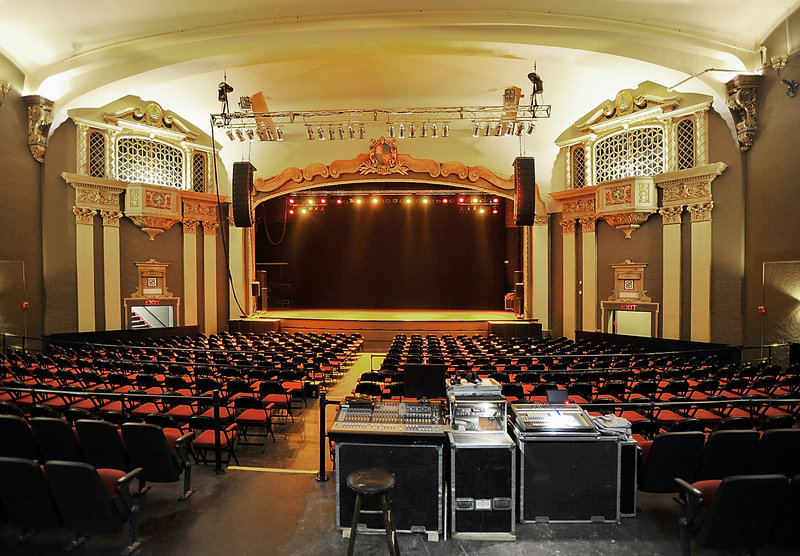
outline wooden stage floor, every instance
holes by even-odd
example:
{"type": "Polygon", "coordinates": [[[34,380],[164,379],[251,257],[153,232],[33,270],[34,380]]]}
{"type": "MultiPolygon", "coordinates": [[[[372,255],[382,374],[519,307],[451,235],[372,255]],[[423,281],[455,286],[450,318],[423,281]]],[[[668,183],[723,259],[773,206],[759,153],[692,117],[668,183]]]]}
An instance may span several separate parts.
{"type": "Polygon", "coordinates": [[[396,334],[420,334],[483,335],[488,334],[490,322],[499,322],[517,321],[515,314],[507,311],[453,310],[378,310],[356,309],[277,309],[258,312],[250,316],[231,323],[232,330],[255,332],[278,331],[290,333],[360,333],[365,338],[366,350],[387,348],[396,334]]]}

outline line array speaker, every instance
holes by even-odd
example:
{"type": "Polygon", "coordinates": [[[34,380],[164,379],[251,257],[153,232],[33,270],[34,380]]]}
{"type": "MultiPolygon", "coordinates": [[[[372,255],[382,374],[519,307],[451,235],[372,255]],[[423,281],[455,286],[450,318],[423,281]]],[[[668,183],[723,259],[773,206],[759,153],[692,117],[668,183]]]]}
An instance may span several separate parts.
{"type": "Polygon", "coordinates": [[[243,162],[235,162],[233,166],[232,184],[233,200],[233,213],[234,225],[237,227],[250,227],[253,225],[252,202],[251,194],[253,185],[253,175],[256,168],[248,161],[243,162]]]}
{"type": "Polygon", "coordinates": [[[531,226],[534,224],[535,212],[535,165],[533,157],[517,157],[514,161],[515,196],[514,213],[515,226],[531,226]]]}

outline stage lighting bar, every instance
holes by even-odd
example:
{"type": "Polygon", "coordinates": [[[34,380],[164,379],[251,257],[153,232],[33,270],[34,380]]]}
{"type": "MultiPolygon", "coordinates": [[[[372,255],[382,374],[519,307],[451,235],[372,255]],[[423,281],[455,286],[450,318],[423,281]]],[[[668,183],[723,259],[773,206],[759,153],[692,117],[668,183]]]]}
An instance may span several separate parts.
{"type": "Polygon", "coordinates": [[[211,115],[212,125],[224,130],[229,139],[243,141],[250,136],[246,130],[250,130],[263,141],[281,140],[289,127],[296,126],[305,126],[307,140],[321,140],[364,139],[366,135],[365,126],[376,124],[385,124],[387,137],[400,139],[421,137],[436,138],[450,137],[454,131],[452,123],[459,121],[471,122],[464,128],[475,137],[490,136],[530,135],[533,131],[537,120],[550,117],[551,105],[513,106],[502,105],[498,106],[472,106],[409,108],[383,108],[261,112],[243,111],[211,115]],[[265,138],[264,121],[270,122],[270,129],[273,139],[265,138]]]}
{"type": "Polygon", "coordinates": [[[287,211],[289,215],[298,214],[302,215],[325,210],[328,206],[339,207],[347,206],[362,207],[378,207],[391,204],[411,207],[416,206],[426,207],[437,204],[452,205],[463,212],[499,214],[500,197],[472,191],[456,191],[414,190],[412,191],[393,191],[389,193],[377,193],[373,191],[321,192],[308,192],[290,196],[287,200],[287,211]]]}

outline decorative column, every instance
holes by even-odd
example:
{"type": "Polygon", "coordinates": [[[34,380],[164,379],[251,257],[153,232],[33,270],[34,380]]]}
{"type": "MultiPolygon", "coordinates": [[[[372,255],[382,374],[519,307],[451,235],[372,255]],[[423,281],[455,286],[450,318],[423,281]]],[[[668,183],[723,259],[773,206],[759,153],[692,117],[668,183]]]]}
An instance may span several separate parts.
{"type": "Polygon", "coordinates": [[[582,250],[582,329],[586,331],[597,331],[597,325],[597,255],[596,222],[595,217],[586,217],[580,219],[581,228],[582,250]]]}
{"type": "Polygon", "coordinates": [[[713,206],[713,201],[689,205],[688,210],[691,215],[691,247],[692,251],[691,284],[691,328],[690,332],[692,341],[711,342],[710,320],[711,272],[711,255],[712,249],[711,228],[711,210],[713,206]]]}
{"type": "Polygon", "coordinates": [[[100,213],[103,219],[103,243],[104,257],[103,261],[104,283],[105,330],[119,330],[123,329],[121,314],[122,301],[121,290],[120,249],[120,239],[119,231],[120,219],[123,215],[121,211],[101,210],[100,213]]]}
{"type": "Polygon", "coordinates": [[[229,319],[239,319],[242,313],[237,303],[237,298],[242,305],[242,308],[249,313],[253,312],[249,283],[256,273],[250,271],[248,262],[255,258],[248,248],[249,233],[253,228],[243,228],[232,225],[228,227],[229,233],[229,261],[232,285],[229,294],[229,319]]]}
{"type": "Polygon", "coordinates": [[[662,249],[663,254],[662,287],[662,334],[663,338],[680,339],[681,311],[681,215],[684,207],[678,205],[659,209],[662,219],[662,249]]]}
{"type": "Polygon", "coordinates": [[[75,207],[73,209],[76,221],[76,243],[78,332],[95,331],[95,294],[94,281],[95,277],[94,262],[94,247],[93,243],[94,233],[94,216],[97,212],[93,209],[75,207]]]}
{"type": "Polygon", "coordinates": [[[182,224],[183,226],[183,279],[184,301],[184,326],[198,325],[198,294],[197,255],[197,229],[200,221],[192,220],[184,220],[182,224]]]}
{"type": "Polygon", "coordinates": [[[577,323],[576,318],[576,260],[575,237],[575,220],[561,220],[563,239],[563,313],[562,317],[563,321],[563,335],[574,340],[577,323]]]}
{"type": "Polygon", "coordinates": [[[530,277],[530,293],[528,297],[532,300],[531,316],[541,322],[543,330],[550,330],[549,313],[549,304],[550,300],[549,289],[549,270],[550,266],[549,253],[549,218],[545,216],[536,216],[534,222],[534,226],[526,229],[526,235],[530,234],[531,249],[527,252],[532,253],[532,267],[530,277]]]}
{"type": "Polygon", "coordinates": [[[204,233],[204,254],[203,265],[204,287],[204,322],[203,329],[206,334],[217,333],[217,290],[216,271],[217,267],[216,262],[216,236],[219,225],[215,222],[202,221],[204,233]]]}

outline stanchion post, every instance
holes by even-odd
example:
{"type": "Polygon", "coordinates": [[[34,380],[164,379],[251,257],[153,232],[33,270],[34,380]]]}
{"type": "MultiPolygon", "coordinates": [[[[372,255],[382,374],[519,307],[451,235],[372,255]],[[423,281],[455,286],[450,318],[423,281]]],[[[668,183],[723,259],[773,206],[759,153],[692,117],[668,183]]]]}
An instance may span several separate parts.
{"type": "Polygon", "coordinates": [[[319,470],[315,477],[318,482],[323,482],[328,480],[328,477],[326,473],[325,456],[326,424],[326,409],[327,401],[325,392],[320,392],[319,399],[320,412],[319,417],[319,470]]]}
{"type": "Polygon", "coordinates": [[[213,414],[215,430],[215,467],[214,474],[217,475],[224,473],[221,463],[221,442],[220,433],[221,435],[220,426],[220,397],[219,390],[214,390],[212,403],[213,405],[213,414]]]}

